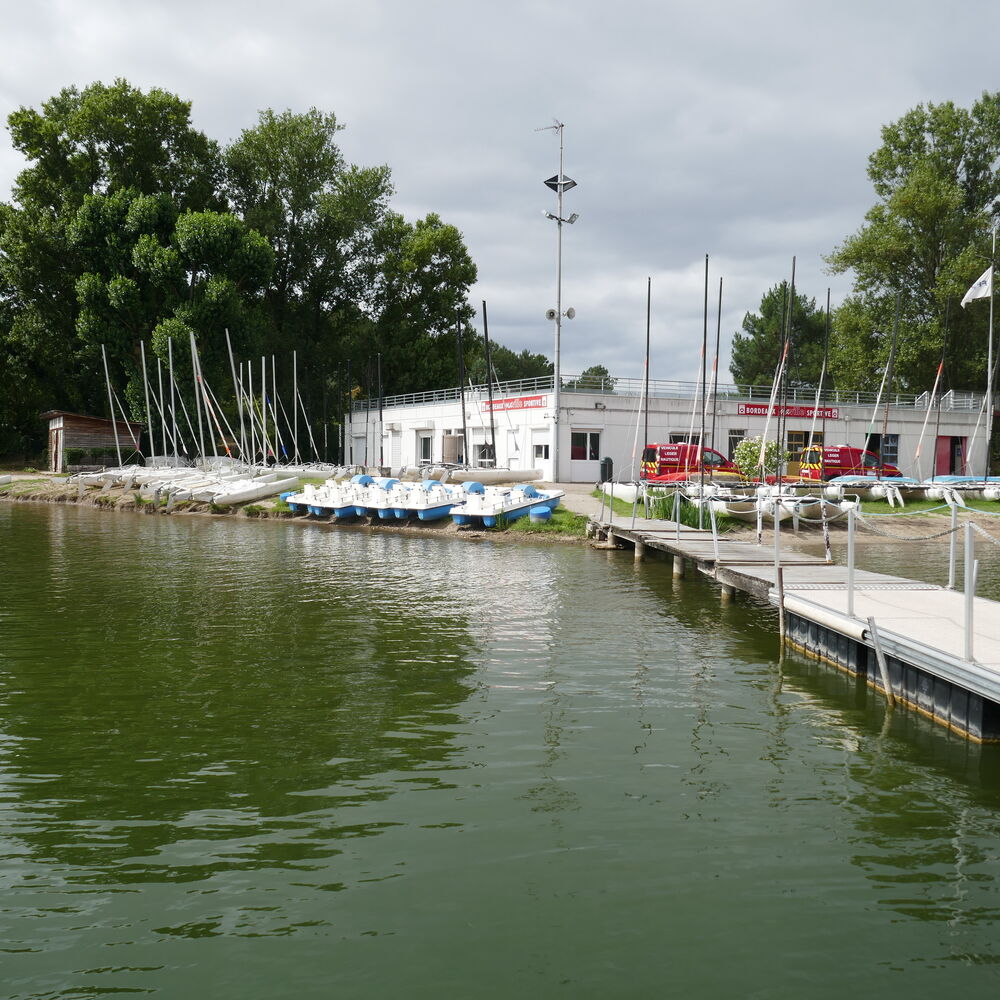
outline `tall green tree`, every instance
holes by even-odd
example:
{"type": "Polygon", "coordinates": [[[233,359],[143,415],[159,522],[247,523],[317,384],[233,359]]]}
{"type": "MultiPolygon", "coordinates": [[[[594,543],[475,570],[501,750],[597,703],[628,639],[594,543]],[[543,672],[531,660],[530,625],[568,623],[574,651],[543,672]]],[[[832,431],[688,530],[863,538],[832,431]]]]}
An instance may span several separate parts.
{"type": "MultiPolygon", "coordinates": [[[[494,343],[491,338],[490,352],[494,381],[500,382],[532,379],[552,375],[553,369],[551,361],[543,355],[530,352],[527,348],[518,353],[500,344],[494,343]]],[[[479,335],[471,332],[464,334],[467,377],[476,384],[485,384],[488,378],[486,365],[484,339],[479,335]]]]}
{"type": "Polygon", "coordinates": [[[788,384],[792,386],[817,386],[822,369],[826,326],[826,313],[817,307],[816,300],[796,291],[793,304],[790,300],[789,283],[783,280],[763,294],[758,313],[745,313],[741,331],[733,335],[730,371],[735,382],[743,385],[768,386],[772,383],[782,355],[785,332],[788,327],[790,310],[790,341],[787,365],[788,384]]]}
{"type": "MultiPolygon", "coordinates": [[[[313,413],[347,388],[346,368],[353,365],[354,380],[381,355],[385,392],[407,392],[454,382],[457,370],[453,334],[456,323],[468,329],[473,313],[466,299],[477,272],[459,231],[433,214],[411,223],[389,209],[392,190],[389,168],[348,165],[335,141],[341,127],[333,114],[265,111],[226,151],[191,126],[189,103],[156,88],[145,93],[122,81],[65,89],[37,110],[22,108],[8,118],[13,144],[28,159],[9,204],[0,204],[0,361],[19,378],[18,391],[0,397],[0,443],[43,434],[35,414],[48,406],[105,413],[102,347],[107,351],[115,385],[127,384],[134,417],[143,415],[139,346],[149,342],[162,357],[169,342],[197,337],[204,373],[224,395],[229,384],[225,334],[245,360],[273,354],[279,362],[279,394],[289,401],[290,354],[297,351],[299,388],[313,413]]],[[[190,355],[175,344],[174,365],[184,368],[190,355]]],[[[476,337],[466,338],[467,362],[476,359],[476,337]]],[[[508,352],[512,371],[531,363],[508,352]]]]}
{"type": "Polygon", "coordinates": [[[227,191],[234,207],[250,227],[262,233],[271,242],[276,264],[266,293],[273,347],[302,346],[341,333],[358,319],[358,309],[379,270],[375,236],[385,220],[392,189],[388,167],[363,168],[347,164],[335,140],[341,128],[335,116],[312,109],[305,113],[262,111],[256,126],[245,131],[225,152],[227,191]]]}
{"type": "MultiPolygon", "coordinates": [[[[165,224],[148,216],[221,208],[218,192],[220,164],[218,146],[190,125],[190,104],[158,88],[144,93],[121,79],[110,85],[95,83],[81,91],[69,86],[37,109],[20,108],[7,119],[13,145],[30,164],[18,175],[11,203],[0,206],[0,283],[8,305],[9,326],[0,332],[15,369],[23,371],[32,384],[25,392],[42,406],[105,412],[104,393],[97,338],[108,332],[112,364],[133,370],[139,338],[150,333],[138,322],[148,294],[134,285],[130,256],[134,239],[143,226],[165,224]],[[137,201],[147,216],[129,215],[137,201]],[[106,302],[98,302],[97,283],[102,283],[106,302]],[[119,323],[109,321],[112,310],[118,310],[119,323]]],[[[33,433],[21,422],[21,434],[33,433]]]]}
{"type": "Polygon", "coordinates": [[[566,391],[573,391],[613,393],[616,380],[612,378],[604,365],[597,364],[589,367],[583,371],[578,379],[568,381],[562,388],[566,391]]]}
{"type": "Polygon", "coordinates": [[[882,130],[882,145],[869,157],[868,174],[878,200],[867,213],[864,224],[827,258],[833,272],[853,272],[855,289],[838,311],[836,351],[830,357],[840,387],[865,389],[878,382],[889,355],[895,297],[901,295],[901,315],[895,370],[898,387],[917,392],[931,387],[948,332],[947,363],[951,388],[981,388],[985,384],[986,324],[976,309],[962,311],[956,307],[965,291],[990,263],[990,231],[996,221],[1000,184],[1000,94],[985,93],[967,110],[951,103],[919,105],[882,130]]]}
{"type": "Polygon", "coordinates": [[[374,325],[372,345],[382,354],[385,392],[406,392],[453,384],[456,372],[454,333],[457,322],[467,326],[474,315],[467,295],[478,274],[458,229],[433,213],[411,225],[396,213],[389,213],[376,239],[381,256],[381,268],[374,284],[371,303],[374,325]]]}

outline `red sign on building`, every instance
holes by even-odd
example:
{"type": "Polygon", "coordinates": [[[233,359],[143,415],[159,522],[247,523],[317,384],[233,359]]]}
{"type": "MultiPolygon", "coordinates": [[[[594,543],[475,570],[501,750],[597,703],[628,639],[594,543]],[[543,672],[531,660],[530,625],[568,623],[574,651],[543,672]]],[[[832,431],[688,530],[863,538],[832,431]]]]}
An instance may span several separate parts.
{"type": "Polygon", "coordinates": [[[485,410],[501,411],[540,408],[544,408],[547,404],[547,395],[536,395],[534,396],[512,397],[486,402],[484,406],[485,410]]]}
{"type": "MultiPolygon", "coordinates": [[[[770,415],[797,418],[811,418],[815,416],[820,419],[839,419],[839,407],[793,406],[776,406],[770,407],[770,415]]],[[[739,415],[754,416],[767,416],[769,411],[769,404],[739,403],[738,408],[739,415]]]]}

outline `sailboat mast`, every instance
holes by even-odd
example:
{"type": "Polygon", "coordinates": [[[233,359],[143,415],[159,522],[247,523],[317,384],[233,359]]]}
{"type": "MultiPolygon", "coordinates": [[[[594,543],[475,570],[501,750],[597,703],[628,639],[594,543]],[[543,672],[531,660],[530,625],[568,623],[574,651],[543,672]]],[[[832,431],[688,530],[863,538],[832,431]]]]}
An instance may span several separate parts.
{"type": "Polygon", "coordinates": [[[229,331],[227,326],[225,333],[227,347],[234,390],[236,397],[240,429],[239,447],[241,460],[246,461],[247,453],[243,413],[242,394],[237,376],[229,331]]]}
{"type": "Polygon", "coordinates": [[[465,368],[461,317],[456,312],[457,368],[458,366],[460,402],[462,417],[462,463],[468,466],[468,436],[466,410],[465,383],[465,368]]]}
{"type": "Polygon", "coordinates": [[[719,284],[719,293],[717,317],[717,325],[715,351],[712,370],[712,418],[710,444],[711,449],[716,449],[715,437],[717,408],[716,404],[718,388],[718,370],[721,334],[721,317],[723,286],[723,279],[720,275],[719,284]]]}
{"type": "Polygon", "coordinates": [[[122,467],[122,458],[115,414],[114,402],[105,348],[102,343],[102,355],[109,401],[109,405],[112,427],[119,467],[122,467]]]}
{"type": "Polygon", "coordinates": [[[994,302],[996,243],[996,228],[994,227],[992,234],[990,291],[988,347],[987,408],[986,441],[986,450],[984,464],[984,480],[988,479],[990,470],[990,454],[992,439],[992,430],[994,411],[993,395],[994,369],[993,352],[994,302]]]}
{"type": "Polygon", "coordinates": [[[205,445],[201,404],[201,377],[195,340],[193,332],[189,333],[193,371],[195,382],[195,404],[197,412],[199,443],[203,464],[207,464],[207,455],[205,445]]]}
{"type": "Polygon", "coordinates": [[[161,424],[161,433],[163,453],[164,457],[167,455],[166,434],[166,415],[162,371],[162,360],[157,356],[157,371],[158,387],[159,409],[161,424]]]}
{"type": "Polygon", "coordinates": [[[297,374],[297,351],[293,350],[293,450],[294,460],[297,465],[301,462],[298,443],[298,411],[296,403],[298,399],[297,374]]]}
{"type": "MultiPolygon", "coordinates": [[[[697,452],[700,474],[701,496],[704,496],[704,443],[706,427],[706,410],[707,406],[706,387],[707,346],[708,332],[708,302],[709,280],[709,255],[705,254],[705,261],[704,302],[703,311],[703,340],[701,356],[701,371],[700,380],[702,400],[702,409],[699,442],[697,452]]],[[[699,526],[702,518],[703,505],[699,505],[699,526]]]]}
{"type": "Polygon", "coordinates": [[[486,366],[490,420],[490,451],[494,467],[496,467],[497,459],[495,441],[495,422],[493,404],[493,375],[491,357],[491,352],[488,329],[487,303],[483,299],[482,304],[483,309],[484,339],[486,366]]]}
{"type": "Polygon", "coordinates": [[[384,466],[383,401],[383,393],[382,370],[381,362],[382,358],[381,352],[377,352],[377,359],[378,400],[379,412],[379,421],[378,425],[379,443],[379,464],[380,468],[384,466]]]}
{"type": "Polygon", "coordinates": [[[144,389],[146,413],[147,434],[149,441],[150,455],[155,448],[153,440],[149,385],[144,347],[144,343],[140,340],[141,365],[142,363],[144,389]]]}
{"type": "Polygon", "coordinates": [[[643,411],[644,415],[643,432],[643,448],[640,452],[640,470],[642,461],[642,455],[649,442],[648,417],[649,371],[650,351],[651,309],[651,276],[647,276],[646,336],[645,347],[644,382],[643,397],[644,402],[643,411]]]}

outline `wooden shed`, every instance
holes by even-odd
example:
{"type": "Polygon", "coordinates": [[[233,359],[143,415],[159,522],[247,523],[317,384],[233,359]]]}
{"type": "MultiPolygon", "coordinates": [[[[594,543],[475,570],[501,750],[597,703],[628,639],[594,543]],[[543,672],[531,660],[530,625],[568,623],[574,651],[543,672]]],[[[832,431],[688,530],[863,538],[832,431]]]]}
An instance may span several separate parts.
{"type": "Polygon", "coordinates": [[[140,450],[141,433],[143,425],[117,419],[113,427],[112,420],[51,409],[40,416],[49,422],[48,440],[49,444],[49,471],[56,473],[68,471],[70,466],[91,465],[118,465],[118,456],[115,437],[116,431],[123,461],[140,450]]]}

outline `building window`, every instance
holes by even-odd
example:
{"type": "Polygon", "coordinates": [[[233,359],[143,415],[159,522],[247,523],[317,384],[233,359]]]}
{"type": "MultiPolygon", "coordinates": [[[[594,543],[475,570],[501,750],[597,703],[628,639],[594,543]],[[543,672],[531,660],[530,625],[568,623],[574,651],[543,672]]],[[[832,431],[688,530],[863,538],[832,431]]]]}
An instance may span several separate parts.
{"type": "Polygon", "coordinates": [[[899,451],[899,434],[881,434],[879,453],[882,462],[894,465],[898,465],[899,451]]]}
{"type": "Polygon", "coordinates": [[[728,455],[731,460],[734,457],[737,446],[746,438],[746,429],[731,429],[728,435],[728,455]]]}
{"type": "Polygon", "coordinates": [[[493,448],[491,444],[487,442],[474,444],[472,449],[474,458],[475,465],[482,467],[493,467],[495,464],[495,456],[493,448]]]}
{"type": "MultiPolygon", "coordinates": [[[[787,433],[787,449],[794,460],[808,445],[810,436],[809,431],[803,430],[789,430],[787,433]]],[[[824,433],[817,431],[812,434],[812,444],[819,446],[824,445],[824,433]]]]}
{"type": "Polygon", "coordinates": [[[683,443],[700,444],[700,433],[691,433],[693,434],[675,432],[670,434],[669,439],[670,443],[683,443]]]}
{"type": "Polygon", "coordinates": [[[573,431],[571,435],[571,460],[584,461],[598,461],[600,449],[600,432],[573,431]]]}
{"type": "Polygon", "coordinates": [[[421,462],[430,462],[432,459],[432,449],[433,439],[431,434],[418,434],[418,460],[421,462]]]}
{"type": "Polygon", "coordinates": [[[546,444],[534,444],[534,460],[549,460],[549,444],[545,443],[546,444]]]}

